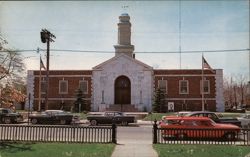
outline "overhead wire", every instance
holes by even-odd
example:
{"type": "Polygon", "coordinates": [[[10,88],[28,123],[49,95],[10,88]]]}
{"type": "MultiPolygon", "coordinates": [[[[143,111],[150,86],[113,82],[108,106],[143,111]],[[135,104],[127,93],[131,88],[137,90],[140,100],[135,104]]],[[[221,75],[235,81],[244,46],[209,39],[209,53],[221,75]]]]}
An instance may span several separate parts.
{"type": "MultiPolygon", "coordinates": [[[[227,49],[209,50],[193,50],[183,51],[182,49],[182,53],[210,53],[219,52],[223,53],[228,52],[249,52],[250,50],[249,48],[244,48],[246,49],[227,49]]],[[[77,52],[84,53],[115,53],[115,51],[108,51],[90,50],[82,50],[64,49],[50,49],[50,51],[57,52],[74,52],[79,53],[77,52]]],[[[160,53],[162,54],[167,53],[165,54],[172,53],[170,54],[178,53],[176,54],[181,53],[178,51],[135,51],[135,53],[154,54],[160,53]]],[[[23,50],[0,50],[0,52],[34,52],[38,53],[38,50],[36,49],[25,49],[23,50]]],[[[46,49],[39,49],[39,51],[46,51],[46,49]]]]}

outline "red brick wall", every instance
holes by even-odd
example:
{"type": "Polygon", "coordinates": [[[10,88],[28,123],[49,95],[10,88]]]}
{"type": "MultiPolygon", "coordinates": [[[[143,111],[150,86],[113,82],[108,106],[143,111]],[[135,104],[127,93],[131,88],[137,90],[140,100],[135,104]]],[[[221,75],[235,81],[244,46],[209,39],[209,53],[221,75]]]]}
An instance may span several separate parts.
{"type": "MultiPolygon", "coordinates": [[[[186,110],[201,110],[201,103],[200,82],[202,78],[201,76],[202,70],[154,70],[154,84],[155,90],[158,86],[158,80],[167,80],[168,91],[166,95],[166,111],[167,109],[167,102],[174,102],[175,106],[175,111],[186,110]],[[189,94],[179,94],[179,80],[183,80],[183,78],[189,82],[189,94]],[[184,100],[186,105],[183,106],[184,100]]],[[[50,71],[49,88],[49,105],[49,109],[60,109],[62,100],[64,101],[64,109],[69,110],[73,105],[75,98],[75,92],[79,87],[79,81],[84,79],[84,80],[88,81],[88,93],[84,94],[84,96],[87,100],[88,106],[89,108],[91,104],[92,80],[92,71],[90,70],[77,71],[71,70],[61,70],[57,71],[50,71]],[[68,94],[59,94],[59,80],[64,80],[68,80],[68,94]]],[[[216,94],[215,77],[215,72],[204,70],[204,78],[210,81],[210,93],[204,95],[206,100],[206,104],[205,109],[207,110],[216,111],[216,103],[215,98],[216,94]]],[[[39,73],[39,71],[34,71],[35,79],[34,95],[35,96],[34,109],[37,110],[38,108],[39,73]]],[[[43,77],[46,77],[46,71],[42,72],[43,77]]],[[[43,94],[41,98],[45,98],[45,94],[43,94]]]]}
{"type": "MultiPolygon", "coordinates": [[[[91,97],[92,83],[92,71],[90,70],[86,70],[84,71],[50,71],[49,86],[49,93],[48,98],[50,99],[48,102],[49,109],[60,109],[62,100],[63,100],[66,110],[69,110],[73,104],[74,104],[76,91],[79,87],[79,81],[83,80],[83,79],[88,82],[88,88],[87,93],[84,94],[84,98],[88,99],[87,100],[88,108],[89,108],[91,103],[90,101],[91,97]],[[60,94],[59,91],[59,81],[64,79],[68,81],[68,93],[66,94],[60,94]]],[[[38,108],[39,88],[39,71],[35,71],[34,73],[35,77],[34,84],[35,84],[34,91],[35,102],[34,103],[34,109],[37,110],[38,108]]],[[[46,72],[42,70],[42,78],[43,76],[45,81],[46,79],[46,72]]],[[[45,99],[46,95],[45,94],[41,94],[41,99],[45,99]]]]}
{"type": "MultiPolygon", "coordinates": [[[[174,102],[175,106],[175,111],[186,110],[193,110],[193,111],[202,109],[202,105],[201,97],[202,99],[200,83],[202,79],[202,71],[200,70],[154,70],[154,81],[155,89],[159,88],[158,87],[158,81],[161,80],[167,80],[167,92],[165,95],[166,111],[167,109],[167,103],[170,102],[174,102]],[[179,94],[179,80],[188,80],[188,94],[179,94]],[[181,107],[184,102],[185,100],[185,103],[187,107],[181,107]]],[[[204,78],[210,82],[210,93],[208,94],[204,94],[204,97],[206,101],[206,104],[205,109],[208,110],[215,111],[216,109],[216,103],[215,98],[216,94],[215,75],[215,71],[213,74],[213,72],[209,70],[205,70],[204,73],[204,78]],[[206,98],[210,98],[208,99],[206,100],[206,98]]]]}

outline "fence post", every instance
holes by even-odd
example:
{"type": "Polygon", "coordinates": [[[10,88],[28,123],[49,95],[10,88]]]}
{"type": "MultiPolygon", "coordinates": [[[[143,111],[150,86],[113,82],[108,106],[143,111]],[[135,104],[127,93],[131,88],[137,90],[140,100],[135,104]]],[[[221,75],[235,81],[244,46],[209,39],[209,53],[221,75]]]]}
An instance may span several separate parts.
{"type": "Polygon", "coordinates": [[[116,143],[115,144],[117,143],[116,137],[117,131],[117,127],[114,121],[113,120],[112,127],[112,143],[116,143]]]}
{"type": "Polygon", "coordinates": [[[157,125],[157,121],[155,118],[153,126],[153,144],[157,144],[157,129],[158,129],[157,125]]]}

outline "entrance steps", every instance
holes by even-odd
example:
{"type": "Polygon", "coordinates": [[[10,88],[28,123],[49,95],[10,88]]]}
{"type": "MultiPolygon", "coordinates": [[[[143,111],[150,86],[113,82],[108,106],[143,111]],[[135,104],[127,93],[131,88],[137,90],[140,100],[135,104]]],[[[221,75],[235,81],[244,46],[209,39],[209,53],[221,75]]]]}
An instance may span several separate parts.
{"type": "Polygon", "coordinates": [[[129,104],[121,104],[123,105],[117,104],[112,104],[114,105],[110,105],[107,109],[106,107],[106,111],[115,111],[130,112],[139,112],[137,108],[136,109],[135,105],[129,104]]]}

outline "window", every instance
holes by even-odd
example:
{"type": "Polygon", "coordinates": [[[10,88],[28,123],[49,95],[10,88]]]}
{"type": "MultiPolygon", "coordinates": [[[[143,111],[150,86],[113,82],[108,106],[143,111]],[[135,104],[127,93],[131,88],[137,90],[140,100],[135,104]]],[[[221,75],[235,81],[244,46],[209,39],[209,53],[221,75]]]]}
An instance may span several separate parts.
{"type": "MultiPolygon", "coordinates": [[[[209,94],[210,92],[210,84],[209,80],[203,80],[204,84],[203,82],[203,90],[204,94],[209,94]]],[[[202,94],[202,81],[200,83],[200,88],[201,86],[200,90],[202,94]]]]}
{"type": "Polygon", "coordinates": [[[104,90],[102,90],[102,100],[101,104],[105,104],[104,99],[104,90]]]}
{"type": "Polygon", "coordinates": [[[84,80],[80,80],[82,81],[79,81],[79,87],[81,91],[85,94],[88,93],[88,82],[84,80]]]}
{"type": "Polygon", "coordinates": [[[167,93],[167,80],[158,80],[158,88],[165,93],[167,93]]]}
{"type": "Polygon", "coordinates": [[[46,82],[47,81],[43,80],[41,82],[41,94],[46,94],[46,82]]]}
{"type": "Polygon", "coordinates": [[[188,94],[188,81],[186,80],[180,80],[179,83],[179,93],[182,94],[188,94]]]}
{"type": "Polygon", "coordinates": [[[68,81],[66,80],[60,80],[59,83],[59,94],[67,94],[68,92],[68,81]]]}

